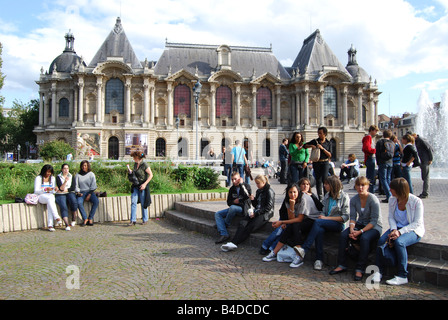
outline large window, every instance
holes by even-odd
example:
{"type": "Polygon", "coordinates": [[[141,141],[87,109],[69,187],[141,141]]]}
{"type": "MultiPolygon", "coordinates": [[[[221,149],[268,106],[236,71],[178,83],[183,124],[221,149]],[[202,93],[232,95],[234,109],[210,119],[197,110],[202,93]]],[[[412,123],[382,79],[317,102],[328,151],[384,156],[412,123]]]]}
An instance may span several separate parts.
{"type": "Polygon", "coordinates": [[[165,157],[166,155],[166,143],[165,139],[161,138],[158,138],[156,141],[156,157],[165,157]]]}
{"type": "Polygon", "coordinates": [[[272,118],[272,98],[270,89],[269,89],[265,87],[258,88],[256,100],[257,107],[256,105],[257,111],[257,118],[261,118],[263,116],[270,118],[272,118]]]}
{"type": "Polygon", "coordinates": [[[230,118],[232,117],[232,93],[230,88],[226,86],[221,86],[217,88],[216,95],[216,117],[226,116],[230,118]]]}
{"type": "Polygon", "coordinates": [[[65,98],[61,98],[59,102],[59,117],[69,117],[69,103],[68,99],[65,98]]]}
{"type": "Polygon", "coordinates": [[[186,117],[191,117],[191,93],[190,88],[186,85],[177,85],[174,91],[174,115],[175,117],[179,115],[180,114],[184,114],[188,116],[186,117]]]}
{"type": "Polygon", "coordinates": [[[120,114],[124,114],[124,86],[121,80],[117,78],[113,78],[108,81],[106,85],[106,98],[105,113],[108,114],[113,110],[117,110],[120,114]]]}
{"type": "Polygon", "coordinates": [[[337,92],[335,88],[331,86],[327,86],[324,90],[324,98],[323,96],[324,102],[324,117],[328,116],[329,115],[333,115],[336,119],[337,117],[337,92]]]}

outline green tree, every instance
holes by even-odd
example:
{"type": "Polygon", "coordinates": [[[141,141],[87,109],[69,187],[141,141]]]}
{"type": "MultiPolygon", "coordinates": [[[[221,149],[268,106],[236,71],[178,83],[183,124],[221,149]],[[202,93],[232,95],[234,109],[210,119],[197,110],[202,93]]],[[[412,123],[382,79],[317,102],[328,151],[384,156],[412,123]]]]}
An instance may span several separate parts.
{"type": "Polygon", "coordinates": [[[40,155],[43,159],[48,160],[55,158],[58,160],[65,160],[67,155],[67,154],[71,153],[74,154],[75,150],[68,144],[62,141],[56,140],[53,141],[45,142],[43,146],[40,147],[39,152],[40,155]]]}
{"type": "MultiPolygon", "coordinates": [[[[2,72],[2,62],[3,64],[2,55],[2,44],[0,41],[0,91],[2,88],[4,83],[4,79],[5,77],[2,72]]],[[[2,109],[4,101],[4,96],[3,98],[0,94],[0,108],[1,114],[3,111],[2,109]]]]}

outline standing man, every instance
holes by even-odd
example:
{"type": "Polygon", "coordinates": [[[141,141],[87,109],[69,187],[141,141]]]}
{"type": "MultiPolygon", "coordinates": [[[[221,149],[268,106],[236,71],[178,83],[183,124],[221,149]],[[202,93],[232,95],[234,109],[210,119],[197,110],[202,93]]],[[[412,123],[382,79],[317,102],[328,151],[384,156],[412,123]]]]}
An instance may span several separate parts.
{"type": "Polygon", "coordinates": [[[374,194],[375,176],[375,155],[376,151],[374,147],[373,140],[373,136],[374,138],[380,129],[375,125],[371,125],[369,128],[369,132],[362,140],[362,150],[364,153],[364,159],[366,167],[366,176],[370,182],[369,192],[374,194]]]}
{"type": "Polygon", "coordinates": [[[392,135],[392,131],[388,129],[383,131],[383,138],[379,140],[376,144],[376,160],[378,167],[378,176],[383,190],[387,198],[381,201],[384,203],[388,203],[391,194],[389,186],[391,179],[392,172],[393,168],[393,159],[395,152],[395,143],[389,139],[392,135]]]}
{"type": "Polygon", "coordinates": [[[429,194],[428,194],[430,182],[430,178],[429,176],[430,170],[430,166],[433,160],[433,150],[432,146],[428,142],[428,141],[420,137],[415,132],[413,135],[415,139],[415,144],[420,161],[421,174],[421,178],[423,181],[423,191],[418,197],[422,199],[427,198],[429,194]]]}
{"type": "Polygon", "coordinates": [[[282,143],[279,148],[279,159],[281,164],[280,183],[283,184],[287,184],[288,161],[288,159],[289,151],[287,146],[288,144],[288,140],[289,139],[285,138],[282,141],[282,143]]]}
{"type": "Polygon", "coordinates": [[[232,172],[232,186],[229,190],[227,201],[229,208],[221,210],[215,213],[215,217],[216,225],[218,232],[220,236],[215,242],[217,244],[225,242],[229,240],[230,238],[227,228],[231,223],[233,219],[236,215],[244,216],[244,203],[250,198],[251,192],[251,188],[249,184],[244,183],[240,176],[239,172],[232,172]]]}
{"type": "Polygon", "coordinates": [[[236,166],[237,170],[239,173],[241,178],[244,178],[244,165],[248,162],[245,155],[246,153],[245,149],[241,146],[241,144],[240,140],[236,140],[235,143],[235,147],[232,148],[232,153],[231,151],[232,157],[232,164],[236,166]]]}

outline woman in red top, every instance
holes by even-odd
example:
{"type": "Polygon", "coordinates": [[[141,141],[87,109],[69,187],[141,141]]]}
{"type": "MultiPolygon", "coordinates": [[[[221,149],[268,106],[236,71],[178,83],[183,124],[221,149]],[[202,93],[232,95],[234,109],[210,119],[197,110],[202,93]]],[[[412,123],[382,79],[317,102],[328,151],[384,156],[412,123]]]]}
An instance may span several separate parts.
{"type": "Polygon", "coordinates": [[[371,125],[369,128],[369,133],[362,140],[362,150],[365,156],[364,158],[366,167],[366,176],[370,182],[369,192],[372,193],[374,192],[375,178],[375,156],[376,150],[374,147],[375,145],[373,141],[373,136],[374,138],[380,129],[375,125],[371,125]]]}

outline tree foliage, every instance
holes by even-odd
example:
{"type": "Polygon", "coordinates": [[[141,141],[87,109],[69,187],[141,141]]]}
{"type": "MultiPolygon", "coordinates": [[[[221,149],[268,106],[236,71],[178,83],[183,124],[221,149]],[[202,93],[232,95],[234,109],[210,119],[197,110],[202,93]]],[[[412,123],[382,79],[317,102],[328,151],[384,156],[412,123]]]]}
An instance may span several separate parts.
{"type": "Polygon", "coordinates": [[[44,145],[40,147],[39,153],[42,158],[46,160],[49,160],[54,158],[58,160],[65,160],[68,153],[75,153],[75,151],[70,145],[63,141],[55,140],[53,141],[49,141],[44,143],[44,145]]]}

